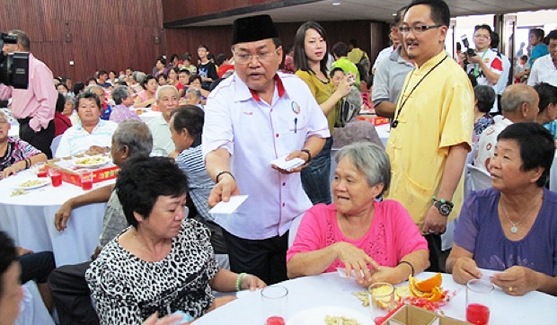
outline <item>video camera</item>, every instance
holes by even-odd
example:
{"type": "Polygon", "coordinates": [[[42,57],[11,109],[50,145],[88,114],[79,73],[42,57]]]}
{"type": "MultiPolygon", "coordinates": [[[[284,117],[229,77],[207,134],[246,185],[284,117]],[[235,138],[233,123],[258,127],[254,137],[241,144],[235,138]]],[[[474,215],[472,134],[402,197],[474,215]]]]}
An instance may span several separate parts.
{"type": "MultiPolygon", "coordinates": [[[[19,89],[27,89],[28,85],[28,77],[29,53],[23,52],[16,52],[7,54],[7,55],[0,51],[0,83],[19,89]]],[[[17,44],[17,36],[4,33],[0,33],[0,49],[3,48],[4,44],[17,44]]]]}
{"type": "Polygon", "coordinates": [[[476,54],[474,49],[470,48],[470,45],[466,35],[462,35],[461,38],[462,43],[466,50],[465,52],[467,56],[475,56],[476,54]]]}

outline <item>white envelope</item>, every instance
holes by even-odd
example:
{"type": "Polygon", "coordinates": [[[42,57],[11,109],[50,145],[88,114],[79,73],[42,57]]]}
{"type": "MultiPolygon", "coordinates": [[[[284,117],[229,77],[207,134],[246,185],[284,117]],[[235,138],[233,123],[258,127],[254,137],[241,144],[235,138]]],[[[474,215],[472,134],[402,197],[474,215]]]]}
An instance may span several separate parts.
{"type": "Polygon", "coordinates": [[[231,214],[235,212],[238,208],[248,197],[248,195],[234,195],[236,196],[231,196],[229,201],[227,202],[222,201],[220,202],[212,208],[209,212],[211,214],[217,215],[224,214],[231,214]]]}
{"type": "Polygon", "coordinates": [[[289,171],[302,165],[306,163],[306,161],[300,158],[294,158],[290,160],[287,161],[286,158],[288,155],[281,157],[271,161],[271,164],[276,166],[281,169],[289,171]]]}

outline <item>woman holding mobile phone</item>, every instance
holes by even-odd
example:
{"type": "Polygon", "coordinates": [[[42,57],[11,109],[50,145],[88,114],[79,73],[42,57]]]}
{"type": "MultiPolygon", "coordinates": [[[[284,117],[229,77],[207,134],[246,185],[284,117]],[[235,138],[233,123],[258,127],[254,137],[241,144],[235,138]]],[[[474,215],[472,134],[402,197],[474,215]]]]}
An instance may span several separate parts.
{"type": "MultiPolygon", "coordinates": [[[[322,26],[316,22],[309,21],[301,25],[295,34],[294,53],[294,61],[297,70],[295,74],[306,82],[320,107],[327,118],[330,132],[333,133],[335,121],[338,113],[337,104],[343,97],[349,94],[353,83],[348,80],[351,75],[346,75],[335,90],[327,71],[326,65],[328,57],[328,49],[326,33],[322,26]]],[[[329,137],[320,153],[312,159],[312,163],[301,171],[303,187],[313,204],[322,203],[331,204],[330,176],[332,137],[329,137]]]]}

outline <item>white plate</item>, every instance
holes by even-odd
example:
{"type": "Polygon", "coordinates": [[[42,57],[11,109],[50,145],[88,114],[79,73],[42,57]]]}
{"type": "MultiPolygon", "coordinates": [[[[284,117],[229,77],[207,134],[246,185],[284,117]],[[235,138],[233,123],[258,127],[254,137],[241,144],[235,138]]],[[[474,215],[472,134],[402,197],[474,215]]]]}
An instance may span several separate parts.
{"type": "Polygon", "coordinates": [[[351,308],[339,306],[324,306],[322,307],[318,307],[301,311],[287,319],[286,325],[324,325],[325,323],[326,316],[336,316],[338,317],[343,316],[357,321],[361,325],[373,325],[372,315],[351,308]]]}
{"type": "Polygon", "coordinates": [[[104,165],[108,163],[109,161],[110,160],[106,157],[100,156],[92,156],[88,157],[85,157],[77,158],[73,160],[73,164],[78,167],[83,168],[96,168],[104,165]]]}
{"type": "Polygon", "coordinates": [[[35,179],[30,179],[21,183],[16,186],[16,189],[29,190],[42,187],[48,185],[50,182],[50,180],[46,178],[33,178],[35,179]]]}

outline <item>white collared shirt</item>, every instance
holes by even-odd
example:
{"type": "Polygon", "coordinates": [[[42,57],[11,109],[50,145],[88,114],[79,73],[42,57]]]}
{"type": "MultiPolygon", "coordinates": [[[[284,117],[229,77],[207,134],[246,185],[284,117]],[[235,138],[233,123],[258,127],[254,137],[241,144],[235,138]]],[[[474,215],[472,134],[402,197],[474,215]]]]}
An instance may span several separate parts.
{"type": "Polygon", "coordinates": [[[300,173],[282,174],[271,168],[270,161],[301,149],[309,137],[314,135],[325,138],[330,136],[326,118],[306,84],[295,75],[277,73],[284,88],[282,96],[278,95],[280,87],[275,88],[271,105],[255,99],[246,85],[236,73],[223,81],[210,94],[207,101],[202,143],[204,157],[210,152],[219,148],[224,148],[231,154],[231,169],[241,193],[250,196],[238,209],[235,213],[224,218],[217,218],[216,222],[233,235],[246,239],[265,239],[284,234],[289,228],[293,218],[305,212],[312,205],[302,187],[300,173]]]}
{"type": "Polygon", "coordinates": [[[93,145],[104,147],[110,147],[112,142],[112,136],[118,125],[117,123],[100,119],[99,121],[91,133],[88,132],[83,128],[81,124],[75,125],[67,129],[63,134],[56,152],[53,156],[57,157],[65,157],[82,153],[88,150],[93,145]]]}

